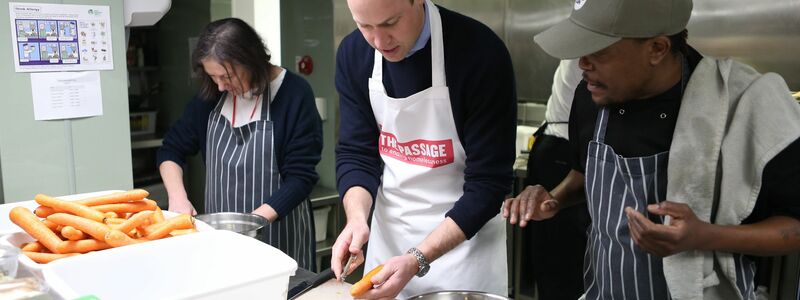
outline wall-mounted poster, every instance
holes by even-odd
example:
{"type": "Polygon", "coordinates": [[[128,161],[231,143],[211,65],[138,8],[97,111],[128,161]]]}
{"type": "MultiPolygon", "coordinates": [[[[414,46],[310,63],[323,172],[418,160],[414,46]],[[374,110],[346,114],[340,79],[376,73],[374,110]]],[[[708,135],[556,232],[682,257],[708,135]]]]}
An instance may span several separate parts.
{"type": "Polygon", "coordinates": [[[109,6],[51,4],[41,3],[30,3],[10,2],[9,7],[16,72],[65,71],[94,70],[113,70],[113,65],[110,18],[110,11],[109,6]]]}

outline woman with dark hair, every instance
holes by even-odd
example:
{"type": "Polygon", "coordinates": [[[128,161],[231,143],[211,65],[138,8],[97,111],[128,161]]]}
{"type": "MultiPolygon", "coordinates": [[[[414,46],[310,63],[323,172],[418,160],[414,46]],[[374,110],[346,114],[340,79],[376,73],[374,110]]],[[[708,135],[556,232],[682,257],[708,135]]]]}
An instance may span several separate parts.
{"type": "Polygon", "coordinates": [[[158,152],[158,165],[168,193],[170,211],[197,214],[188,197],[183,182],[183,171],[186,165],[186,157],[200,152],[204,159],[206,168],[205,213],[227,212],[257,213],[270,221],[269,229],[258,238],[280,249],[295,259],[301,267],[313,270],[315,245],[309,194],[318,177],[315,168],[320,159],[322,144],[321,121],[315,109],[313,91],[304,79],[278,66],[270,64],[269,52],[254,29],[239,19],[230,18],[215,21],[207,25],[200,36],[192,57],[193,68],[200,81],[200,90],[197,97],[189,103],[182,117],[169,129],[158,152]]]}

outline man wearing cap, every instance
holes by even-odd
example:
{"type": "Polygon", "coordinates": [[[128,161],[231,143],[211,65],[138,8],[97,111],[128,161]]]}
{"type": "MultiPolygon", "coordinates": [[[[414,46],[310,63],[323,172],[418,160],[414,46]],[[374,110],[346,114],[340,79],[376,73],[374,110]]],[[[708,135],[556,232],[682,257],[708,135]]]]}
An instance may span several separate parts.
{"type": "Polygon", "coordinates": [[[753,262],[750,255],[763,256],[786,254],[800,250],[800,136],[800,107],[793,100],[783,79],[775,74],[759,74],[749,66],[727,59],[704,57],[686,44],[686,28],[692,9],[692,0],[576,0],[570,18],[535,36],[535,41],[549,54],[562,59],[579,58],[584,80],[577,86],[570,116],[569,139],[575,153],[574,167],[565,180],[549,192],[540,187],[528,198],[520,217],[527,219],[547,219],[569,204],[579,193],[585,193],[592,220],[588,236],[584,278],[587,299],[754,299],[753,262]]]}
{"type": "Polygon", "coordinates": [[[343,39],[338,50],[335,81],[340,97],[341,123],[336,151],[337,185],[348,220],[332,249],[331,265],[337,277],[343,276],[343,265],[353,256],[357,258],[349,270],[363,262],[363,246],[368,242],[365,265],[367,271],[380,264],[385,267],[372,278],[373,283],[380,286],[360,296],[367,299],[405,298],[425,292],[459,289],[507,294],[506,226],[499,213],[505,195],[510,192],[515,154],[516,92],[510,56],[503,42],[486,26],[475,20],[433,4],[430,0],[347,0],[348,6],[358,28],[343,39]],[[375,207],[368,227],[370,211],[375,207]]]}

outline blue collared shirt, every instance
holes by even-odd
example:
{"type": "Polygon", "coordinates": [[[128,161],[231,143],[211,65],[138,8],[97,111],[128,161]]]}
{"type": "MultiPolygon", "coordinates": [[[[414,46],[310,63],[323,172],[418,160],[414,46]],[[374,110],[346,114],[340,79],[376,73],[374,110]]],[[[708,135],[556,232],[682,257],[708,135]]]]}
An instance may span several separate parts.
{"type": "Polygon", "coordinates": [[[406,56],[406,58],[414,54],[419,50],[425,47],[426,43],[430,39],[431,35],[430,22],[428,15],[428,8],[426,4],[424,4],[424,25],[420,34],[413,47],[406,56]]]}

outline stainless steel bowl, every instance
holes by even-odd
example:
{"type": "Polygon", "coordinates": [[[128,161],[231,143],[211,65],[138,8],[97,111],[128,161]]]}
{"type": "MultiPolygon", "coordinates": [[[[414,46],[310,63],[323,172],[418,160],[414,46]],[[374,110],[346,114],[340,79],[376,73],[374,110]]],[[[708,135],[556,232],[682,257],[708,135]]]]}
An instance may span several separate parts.
{"type": "Polygon", "coordinates": [[[509,300],[509,298],[493,294],[483,292],[469,291],[439,291],[435,292],[432,292],[419,295],[408,298],[407,300],[509,300]]]}
{"type": "Polygon", "coordinates": [[[204,222],[216,229],[221,230],[226,230],[231,231],[255,238],[269,222],[264,217],[253,214],[230,212],[222,212],[218,213],[204,214],[195,216],[195,218],[204,222]]]}

